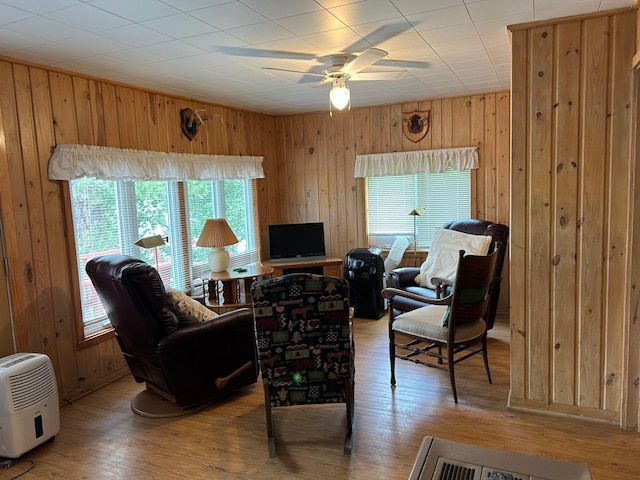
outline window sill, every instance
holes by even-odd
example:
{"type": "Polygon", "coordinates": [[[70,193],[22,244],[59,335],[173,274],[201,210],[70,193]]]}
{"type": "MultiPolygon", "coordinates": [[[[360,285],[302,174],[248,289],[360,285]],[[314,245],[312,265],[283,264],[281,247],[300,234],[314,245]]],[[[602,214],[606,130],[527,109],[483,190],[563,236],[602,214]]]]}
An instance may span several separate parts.
{"type": "Polygon", "coordinates": [[[94,346],[104,341],[112,339],[115,335],[115,331],[113,327],[111,327],[99,331],[87,336],[82,340],[79,341],[77,345],[78,349],[80,350],[94,346]]]}

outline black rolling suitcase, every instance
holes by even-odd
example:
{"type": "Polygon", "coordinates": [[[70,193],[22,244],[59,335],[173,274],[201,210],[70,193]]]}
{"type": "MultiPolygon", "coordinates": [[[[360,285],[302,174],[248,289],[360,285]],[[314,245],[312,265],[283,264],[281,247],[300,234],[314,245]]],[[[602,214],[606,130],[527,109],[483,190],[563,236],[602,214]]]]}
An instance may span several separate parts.
{"type": "Polygon", "coordinates": [[[384,260],[379,249],[356,248],[349,251],[345,257],[344,268],[344,277],[350,284],[350,304],[354,308],[355,317],[378,319],[385,314],[385,303],[381,293],[384,286],[384,260]]]}

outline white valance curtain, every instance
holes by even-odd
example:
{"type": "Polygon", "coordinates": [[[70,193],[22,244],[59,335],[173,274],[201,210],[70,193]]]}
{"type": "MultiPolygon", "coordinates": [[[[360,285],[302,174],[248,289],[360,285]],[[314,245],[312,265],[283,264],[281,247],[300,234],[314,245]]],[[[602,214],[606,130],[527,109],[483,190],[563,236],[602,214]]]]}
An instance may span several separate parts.
{"type": "Polygon", "coordinates": [[[265,178],[262,166],[263,156],[206,155],[202,154],[174,153],[69,144],[56,146],[49,163],[48,170],[49,180],[71,180],[83,177],[93,177],[105,180],[156,180],[173,181],[243,179],[265,178]]]}
{"type": "Polygon", "coordinates": [[[354,176],[356,178],[405,175],[421,173],[442,173],[449,168],[460,171],[478,168],[478,147],[463,147],[457,148],[386,153],[355,156],[356,160],[354,176]]]}

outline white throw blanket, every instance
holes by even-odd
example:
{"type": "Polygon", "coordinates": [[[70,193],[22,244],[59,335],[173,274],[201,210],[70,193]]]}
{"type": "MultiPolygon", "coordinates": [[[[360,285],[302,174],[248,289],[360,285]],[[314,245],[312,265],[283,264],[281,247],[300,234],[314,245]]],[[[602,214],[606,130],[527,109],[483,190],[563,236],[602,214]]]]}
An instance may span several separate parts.
{"type": "Polygon", "coordinates": [[[455,278],[459,257],[459,251],[464,250],[466,255],[487,255],[492,239],[490,236],[468,234],[449,229],[439,229],[435,232],[431,248],[427,258],[420,268],[420,273],[415,280],[422,287],[434,288],[430,281],[434,277],[444,278],[453,281],[455,278]]]}

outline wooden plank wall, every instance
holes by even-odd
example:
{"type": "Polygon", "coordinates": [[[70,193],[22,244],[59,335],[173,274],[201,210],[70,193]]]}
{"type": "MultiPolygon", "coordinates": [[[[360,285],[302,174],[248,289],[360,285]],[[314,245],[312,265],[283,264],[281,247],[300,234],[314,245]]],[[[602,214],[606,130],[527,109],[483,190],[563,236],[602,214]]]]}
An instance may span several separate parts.
{"type": "Polygon", "coordinates": [[[637,428],[638,389],[627,376],[628,362],[638,363],[637,347],[628,344],[631,321],[631,250],[633,202],[632,178],[635,172],[635,156],[631,154],[632,118],[631,60],[635,52],[636,15],[631,9],[590,16],[512,27],[512,123],[511,266],[511,297],[512,347],[511,351],[511,406],[590,417],[637,428]],[[636,405],[635,411],[620,415],[627,403],[636,405]]]}

